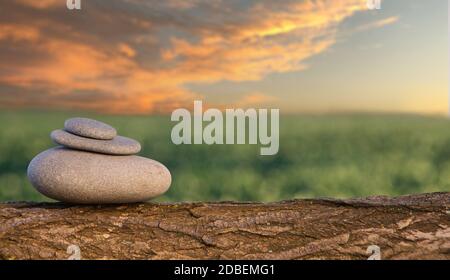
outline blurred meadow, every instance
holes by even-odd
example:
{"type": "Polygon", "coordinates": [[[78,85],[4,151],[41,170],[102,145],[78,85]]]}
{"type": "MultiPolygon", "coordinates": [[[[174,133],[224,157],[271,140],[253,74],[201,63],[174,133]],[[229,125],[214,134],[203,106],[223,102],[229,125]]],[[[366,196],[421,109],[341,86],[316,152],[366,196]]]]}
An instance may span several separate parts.
{"type": "Polygon", "coordinates": [[[140,155],[158,160],[168,166],[173,176],[173,182],[169,191],[156,201],[208,201],[227,200],[250,201],[272,201],[310,197],[357,197],[373,195],[396,195],[440,191],[450,191],[450,121],[442,117],[427,117],[415,115],[372,115],[368,114],[326,115],[285,115],[280,118],[280,152],[275,156],[259,156],[259,145],[175,145],[171,143],[170,133],[174,123],[170,122],[170,116],[111,116],[63,112],[11,111],[3,110],[0,114],[0,201],[20,201],[24,200],[43,201],[48,200],[32,188],[26,177],[27,164],[36,154],[54,145],[49,138],[50,131],[62,127],[65,119],[75,116],[93,117],[115,126],[120,134],[140,140],[143,148],[140,155]]]}

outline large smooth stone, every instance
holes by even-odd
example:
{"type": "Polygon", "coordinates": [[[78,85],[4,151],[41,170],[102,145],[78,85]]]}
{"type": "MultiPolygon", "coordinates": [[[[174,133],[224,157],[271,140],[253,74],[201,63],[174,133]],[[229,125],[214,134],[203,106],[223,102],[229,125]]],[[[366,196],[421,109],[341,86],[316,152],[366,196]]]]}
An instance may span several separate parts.
{"type": "Polygon", "coordinates": [[[159,162],[138,156],[112,156],[68,149],[63,147],[57,147],[45,151],[36,156],[30,163],[28,169],[28,177],[34,187],[41,193],[46,196],[63,202],[87,204],[101,204],[142,202],[161,195],[167,191],[171,183],[171,176],[169,170],[159,162]]]}
{"type": "Polygon", "coordinates": [[[64,129],[69,132],[80,136],[85,137],[102,140],[110,140],[114,138],[117,134],[116,129],[109,125],[99,121],[91,119],[85,118],[73,118],[66,120],[64,125],[64,129]]]}
{"type": "Polygon", "coordinates": [[[55,130],[50,135],[52,140],[56,143],[63,146],[79,150],[88,151],[112,155],[130,155],[138,153],[141,149],[140,143],[133,139],[121,136],[117,136],[111,140],[100,140],[82,137],[75,135],[63,130],[55,130]]]}

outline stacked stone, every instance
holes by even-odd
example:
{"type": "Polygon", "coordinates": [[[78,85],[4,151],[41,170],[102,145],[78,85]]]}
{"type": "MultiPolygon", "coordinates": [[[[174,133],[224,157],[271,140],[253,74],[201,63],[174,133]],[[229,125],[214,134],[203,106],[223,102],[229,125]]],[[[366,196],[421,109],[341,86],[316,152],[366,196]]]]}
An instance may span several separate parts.
{"type": "Polygon", "coordinates": [[[162,164],[154,160],[134,155],[142,149],[139,142],[133,139],[117,135],[117,131],[111,126],[95,120],[84,118],[73,118],[66,121],[63,129],[56,130],[51,133],[51,139],[61,146],[52,148],[37,155],[30,163],[28,169],[28,177],[33,186],[41,193],[53,199],[68,203],[91,204],[131,203],[146,201],[163,194],[167,191],[171,183],[171,176],[169,170],[162,164]]]}

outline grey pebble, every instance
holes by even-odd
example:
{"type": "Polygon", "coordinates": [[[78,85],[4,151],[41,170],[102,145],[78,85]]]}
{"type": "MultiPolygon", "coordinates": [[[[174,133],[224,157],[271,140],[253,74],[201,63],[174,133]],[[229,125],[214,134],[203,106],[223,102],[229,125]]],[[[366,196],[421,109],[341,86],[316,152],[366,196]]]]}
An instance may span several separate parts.
{"type": "Polygon", "coordinates": [[[73,118],[66,120],[64,125],[64,129],[70,133],[85,137],[102,140],[110,140],[114,138],[117,134],[116,129],[109,125],[99,121],[87,118],[73,118]]]}
{"type": "Polygon", "coordinates": [[[36,156],[30,163],[28,169],[28,177],[34,187],[44,195],[57,200],[70,203],[93,204],[129,203],[146,201],[162,194],[167,191],[171,183],[171,176],[169,170],[159,162],[138,156],[116,156],[73,150],[62,147],[57,147],[45,151],[36,156]]]}
{"type": "Polygon", "coordinates": [[[56,130],[51,133],[51,139],[56,143],[60,145],[74,149],[94,152],[111,155],[130,155],[138,153],[141,149],[140,143],[133,139],[121,136],[117,136],[111,140],[100,140],[82,137],[68,132],[63,130],[56,130]]]}

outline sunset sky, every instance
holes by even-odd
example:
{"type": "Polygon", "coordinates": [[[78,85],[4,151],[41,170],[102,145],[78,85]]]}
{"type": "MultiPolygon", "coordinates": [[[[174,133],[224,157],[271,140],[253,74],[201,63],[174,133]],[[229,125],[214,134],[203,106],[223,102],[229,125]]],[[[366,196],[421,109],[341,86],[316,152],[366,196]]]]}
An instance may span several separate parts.
{"type": "Polygon", "coordinates": [[[193,100],[201,99],[210,107],[257,107],[278,108],[287,113],[317,113],[355,111],[411,112],[415,113],[444,114],[448,112],[448,65],[447,0],[384,0],[380,11],[368,11],[365,0],[170,0],[163,1],[127,0],[82,0],[82,10],[67,10],[65,0],[0,0],[0,107],[82,110],[124,114],[169,112],[177,107],[193,107],[193,100]]]}

